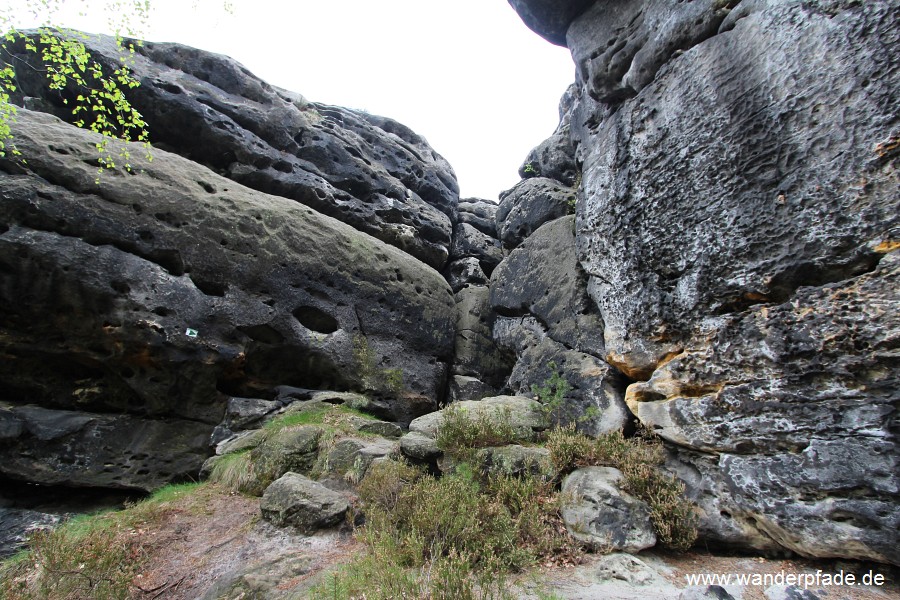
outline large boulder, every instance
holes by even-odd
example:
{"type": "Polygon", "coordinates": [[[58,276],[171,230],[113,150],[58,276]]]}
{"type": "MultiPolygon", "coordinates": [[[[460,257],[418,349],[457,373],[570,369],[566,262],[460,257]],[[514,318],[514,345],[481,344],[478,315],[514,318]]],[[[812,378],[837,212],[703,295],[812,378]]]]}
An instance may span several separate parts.
{"type": "Polygon", "coordinates": [[[514,8],[527,26],[550,42],[564,47],[566,40],[566,32],[572,20],[591,6],[593,0],[509,0],[510,5],[514,8]]]}
{"type": "Polygon", "coordinates": [[[497,204],[486,200],[475,198],[460,199],[458,206],[458,220],[462,223],[468,223],[483,233],[493,238],[497,238],[496,225],[496,218],[497,204]]]}
{"type": "Polygon", "coordinates": [[[300,474],[289,472],[270,485],[263,495],[260,505],[261,514],[264,519],[280,527],[290,526],[305,534],[312,534],[321,529],[332,527],[340,523],[349,508],[347,500],[340,494],[300,474]]]}
{"type": "MultiPolygon", "coordinates": [[[[129,414],[146,421],[180,419],[205,435],[222,420],[227,397],[273,398],[280,385],[366,391],[392,420],[406,421],[435,408],[444,391],[457,311],[449,287],[439,274],[404,252],[295,202],[250,190],[201,166],[161,150],[130,173],[121,168],[104,171],[97,182],[96,135],[64,123],[49,115],[20,110],[14,127],[15,143],[24,161],[4,160],[0,177],[0,346],[3,356],[0,377],[5,399],[13,405],[35,404],[55,410],[129,414]]],[[[7,470],[26,442],[0,442],[0,473],[7,470]]],[[[109,438],[107,451],[124,456],[131,446],[150,440],[109,438]]],[[[90,485],[71,468],[70,483],[90,485]]],[[[138,156],[143,148],[132,144],[131,155],[138,156]]]]}
{"type": "MultiPolygon", "coordinates": [[[[453,404],[449,409],[462,412],[473,419],[485,418],[489,420],[504,421],[525,439],[531,439],[537,433],[548,428],[547,418],[538,402],[529,398],[517,396],[496,396],[476,401],[466,401],[453,404]]],[[[414,433],[434,439],[437,435],[448,409],[443,409],[415,419],[409,425],[410,434],[414,433]]]]}
{"type": "Polygon", "coordinates": [[[545,395],[540,400],[545,406],[555,424],[562,425],[574,424],[578,430],[594,436],[615,431],[624,431],[629,427],[632,417],[623,399],[625,382],[620,373],[601,359],[588,354],[569,349],[547,337],[520,351],[507,385],[515,393],[526,396],[545,395]]]}
{"type": "Polygon", "coordinates": [[[517,185],[501,194],[501,201],[496,214],[498,235],[505,249],[510,250],[518,246],[542,225],[574,212],[575,190],[560,182],[546,177],[532,177],[521,181],[517,185]]]}
{"type": "MultiPolygon", "coordinates": [[[[143,42],[127,62],[140,86],[127,92],[127,96],[149,125],[150,139],[156,147],[179,154],[245,186],[300,202],[399,248],[438,270],[447,260],[459,189],[451,167],[418,135],[397,121],[339,107],[309,102],[300,95],[271,86],[228,57],[180,45],[143,42]]],[[[72,123],[72,103],[79,91],[72,86],[59,92],[48,90],[42,72],[18,67],[15,100],[32,97],[29,106],[39,106],[72,123]]],[[[121,65],[114,39],[91,35],[83,40],[92,57],[109,73],[121,65]]],[[[25,52],[23,42],[9,46],[16,60],[40,69],[37,53],[25,52]]]]}
{"type": "Polygon", "coordinates": [[[650,511],[646,504],[621,490],[619,485],[623,474],[613,467],[586,467],[575,471],[564,479],[561,490],[562,502],[560,513],[568,531],[577,540],[594,548],[608,551],[636,552],[654,546],[657,540],[650,519],[650,511]]]}
{"type": "Polygon", "coordinates": [[[542,226],[500,264],[492,277],[490,289],[490,304],[497,314],[507,317],[531,315],[537,319],[551,338],[576,350],[602,356],[604,328],[603,323],[586,291],[587,279],[578,262],[575,249],[574,217],[570,216],[557,219],[542,226]]]}

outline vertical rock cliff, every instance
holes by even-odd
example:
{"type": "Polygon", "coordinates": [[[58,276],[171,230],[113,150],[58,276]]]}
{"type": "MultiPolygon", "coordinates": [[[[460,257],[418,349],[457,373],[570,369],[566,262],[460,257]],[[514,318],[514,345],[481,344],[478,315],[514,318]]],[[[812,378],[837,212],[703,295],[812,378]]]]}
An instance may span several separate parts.
{"type": "Polygon", "coordinates": [[[631,413],[670,443],[670,465],[687,483],[702,512],[702,534],[707,542],[766,551],[790,550],[804,556],[845,557],[900,563],[900,478],[897,418],[900,390],[897,251],[900,246],[900,184],[898,178],[900,59],[900,5],[897,1],[701,0],[678,2],[612,0],[552,3],[510,0],[528,26],[553,43],[568,45],[576,64],[576,84],[563,101],[566,108],[557,134],[532,152],[522,173],[562,173],[569,154],[578,173],[573,250],[603,336],[587,349],[629,378],[626,400],[631,413]]]}

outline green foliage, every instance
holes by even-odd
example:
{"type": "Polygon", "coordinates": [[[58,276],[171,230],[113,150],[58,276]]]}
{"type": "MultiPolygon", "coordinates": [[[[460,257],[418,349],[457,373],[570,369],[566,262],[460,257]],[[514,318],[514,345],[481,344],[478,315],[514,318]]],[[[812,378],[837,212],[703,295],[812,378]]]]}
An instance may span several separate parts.
{"type": "MultiPolygon", "coordinates": [[[[74,123],[102,135],[97,143],[99,170],[115,168],[117,159],[121,159],[126,170],[132,170],[130,149],[123,143],[115,153],[110,144],[115,139],[143,142],[148,160],[152,160],[146,122],[126,97],[126,92],[140,84],[132,75],[130,67],[133,62],[137,42],[127,41],[121,33],[132,35],[144,25],[149,14],[149,2],[136,0],[107,2],[106,10],[119,52],[119,64],[114,68],[106,68],[89,54],[83,42],[85,34],[52,25],[62,4],[62,0],[24,0],[17,8],[19,13],[30,13],[30,18],[46,24],[37,29],[36,34],[27,34],[15,28],[13,15],[9,10],[0,12],[0,27],[4,32],[0,41],[0,156],[19,154],[12,143],[11,124],[15,122],[17,107],[11,103],[12,95],[17,90],[16,63],[10,58],[13,44],[39,57],[48,88],[63,94],[63,103],[70,105],[74,123]]],[[[87,10],[87,2],[83,2],[83,10],[87,10]]]]}
{"type": "Polygon", "coordinates": [[[532,163],[528,163],[524,165],[523,171],[525,178],[532,177],[536,177],[540,175],[538,168],[532,163]]]}
{"type": "Polygon", "coordinates": [[[435,437],[437,446],[447,453],[465,457],[469,457],[474,449],[503,445],[528,440],[532,433],[512,424],[510,410],[484,411],[473,415],[463,408],[452,405],[443,410],[442,420],[435,437]]]}
{"type": "Polygon", "coordinates": [[[548,433],[546,444],[551,454],[551,462],[561,475],[583,466],[598,465],[615,467],[623,473],[624,491],[644,501],[650,509],[651,520],[660,543],[675,550],[685,550],[693,544],[697,536],[697,517],[690,503],[684,495],[685,489],[684,484],[673,476],[663,472],[659,467],[664,462],[664,450],[660,439],[647,432],[626,440],[620,431],[602,435],[594,439],[575,431],[574,426],[564,428],[558,428],[548,433]]]}
{"type": "Polygon", "coordinates": [[[149,539],[144,537],[146,532],[157,527],[177,501],[179,509],[200,510],[205,506],[212,489],[206,484],[188,483],[165,486],[143,501],[128,506],[124,509],[74,517],[55,529],[35,533],[29,543],[29,550],[0,563],[0,600],[66,599],[71,600],[114,600],[131,598],[134,591],[132,581],[144,563],[149,539]]]}
{"type": "Polygon", "coordinates": [[[219,456],[209,475],[209,480],[223,485],[230,489],[249,495],[259,495],[264,491],[260,489],[260,483],[249,450],[219,456]]]}
{"type": "Polygon", "coordinates": [[[544,381],[542,385],[533,385],[531,389],[536,398],[542,405],[542,409],[545,415],[555,424],[561,424],[565,416],[565,395],[571,390],[571,386],[563,376],[561,371],[557,371],[558,367],[554,361],[550,361],[547,366],[551,371],[551,375],[544,381]]]}
{"type": "Polygon", "coordinates": [[[481,479],[464,463],[451,474],[438,479],[404,463],[388,461],[374,465],[359,489],[367,524],[356,533],[367,546],[367,553],[327,578],[314,592],[313,598],[464,598],[479,599],[512,598],[506,589],[506,574],[527,567],[545,556],[574,551],[559,522],[558,505],[551,482],[540,481],[532,477],[491,476],[481,479]]]}
{"type": "Polygon", "coordinates": [[[355,366],[363,384],[367,389],[399,396],[403,391],[403,374],[401,369],[381,369],[377,363],[376,354],[365,337],[357,334],[353,339],[353,355],[355,366]]]}

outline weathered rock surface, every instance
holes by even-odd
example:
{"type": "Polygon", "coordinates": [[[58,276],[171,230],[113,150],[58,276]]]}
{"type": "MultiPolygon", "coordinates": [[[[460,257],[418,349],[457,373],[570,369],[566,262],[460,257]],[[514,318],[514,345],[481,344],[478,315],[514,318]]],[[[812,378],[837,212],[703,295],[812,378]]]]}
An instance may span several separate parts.
{"type": "Polygon", "coordinates": [[[552,421],[559,425],[575,424],[578,430],[593,435],[625,430],[629,425],[631,416],[624,402],[624,382],[620,373],[602,360],[591,355],[571,350],[549,338],[545,338],[520,352],[508,382],[509,389],[520,395],[535,396],[535,390],[547,389],[551,395],[555,392],[548,383],[556,373],[568,387],[558,407],[549,408],[552,421]]]}
{"type": "Polygon", "coordinates": [[[508,317],[534,316],[552,339],[573,349],[602,356],[604,326],[586,290],[586,276],[579,265],[575,250],[574,217],[570,216],[557,219],[544,225],[510,254],[496,270],[491,280],[490,297],[491,306],[497,314],[508,317]]]}
{"type": "MultiPolygon", "coordinates": [[[[590,278],[589,291],[604,316],[608,360],[636,378],[645,379],[666,355],[678,352],[702,319],[740,311],[754,304],[786,301],[800,286],[829,284],[871,270],[897,235],[896,135],[895,93],[900,79],[896,38],[896,2],[882,1],[854,7],[837,2],[833,10],[797,2],[775,3],[738,21],[730,32],[716,35],[674,59],[636,96],[613,111],[584,101],[575,120],[584,156],[583,203],[578,203],[578,255],[590,278]]],[[[678,7],[689,13],[700,2],[678,7]]],[[[620,3],[631,7],[661,3],[620,3]]]]}
{"type": "Polygon", "coordinates": [[[479,260],[474,257],[466,257],[458,260],[452,260],[444,270],[444,274],[454,293],[456,293],[469,286],[484,286],[488,284],[489,278],[485,273],[479,260]]]}
{"type": "Polygon", "coordinates": [[[560,101],[559,110],[560,122],[554,134],[549,138],[530,151],[519,170],[519,174],[521,178],[542,177],[552,179],[560,182],[569,187],[575,186],[579,182],[580,172],[576,159],[577,146],[571,132],[571,115],[576,100],[577,88],[573,83],[563,95],[560,101]]]}
{"type": "Polygon", "coordinates": [[[717,33],[719,26],[729,13],[729,7],[739,2],[732,0],[696,0],[686,3],[674,3],[663,0],[600,0],[573,22],[567,31],[566,38],[577,68],[577,75],[585,90],[598,100],[610,102],[633,96],[649,84],[663,65],[671,59],[717,33]]]}
{"type": "MultiPolygon", "coordinates": [[[[447,259],[459,190],[451,167],[422,138],[397,121],[344,108],[309,102],[298,94],[274,88],[228,57],[178,45],[145,42],[137,48],[130,67],[141,85],[127,94],[148,124],[153,145],[181,155],[247,187],[300,202],[401,249],[439,270],[447,259]]],[[[72,121],[71,108],[62,102],[73,97],[78,91],[48,92],[42,73],[22,69],[17,94],[41,98],[42,104],[59,117],[72,121]]],[[[84,43],[93,57],[110,72],[120,65],[113,39],[90,36],[84,43]]],[[[34,62],[36,55],[15,45],[13,52],[19,60],[34,62]]]]}
{"type": "Polygon", "coordinates": [[[311,534],[319,530],[334,526],[340,523],[349,507],[348,503],[343,496],[308,478],[296,473],[287,473],[265,489],[260,506],[262,517],[279,527],[291,526],[302,533],[311,534]]]}
{"type": "Polygon", "coordinates": [[[789,303],[758,307],[722,321],[711,344],[701,339],[654,373],[648,383],[631,385],[627,401],[640,419],[666,439],[687,448],[716,453],[709,457],[678,453],[690,467],[685,475],[695,481],[693,487],[705,512],[707,536],[724,544],[744,537],[752,547],[784,547],[806,556],[840,556],[898,563],[896,530],[900,527],[898,450],[893,422],[898,403],[895,352],[900,321],[893,307],[900,303],[900,254],[890,253],[873,273],[821,288],[801,288],[789,303]],[[782,498],[797,498],[786,504],[782,498]]]}
{"type": "MultiPolygon", "coordinates": [[[[853,558],[897,563],[898,497],[896,426],[898,367],[893,357],[900,324],[890,306],[898,304],[895,254],[900,236],[900,197],[897,185],[898,130],[896,91],[900,82],[897,0],[806,2],[790,0],[668,2],[601,0],[575,19],[567,29],[567,43],[577,64],[577,88],[568,124],[583,172],[576,214],[577,255],[603,323],[606,360],[637,381],[628,389],[629,408],[669,442],[675,468],[703,510],[700,535],[709,543],[772,552],[790,550],[806,556],[853,558]]],[[[498,318],[494,335],[524,347],[541,338],[542,324],[532,314],[498,318]]],[[[533,28],[551,27],[551,16],[533,28]]]]}
{"type": "Polygon", "coordinates": [[[271,435],[266,436],[264,440],[250,451],[250,459],[253,464],[256,475],[261,482],[260,488],[264,490],[269,483],[281,477],[288,472],[307,474],[311,472],[318,459],[323,429],[315,424],[285,428],[271,435]]]}
{"type": "Polygon", "coordinates": [[[432,435],[426,435],[420,432],[410,431],[401,438],[400,445],[401,452],[406,456],[418,461],[431,461],[441,456],[443,452],[437,445],[432,435]]]}
{"type": "Polygon", "coordinates": [[[489,287],[481,286],[473,286],[460,290],[455,297],[457,304],[457,321],[455,351],[452,370],[453,374],[474,377],[483,382],[485,386],[498,389],[505,384],[513,364],[513,356],[508,350],[498,347],[492,336],[493,323],[496,316],[491,307],[489,287]]]}
{"type": "Polygon", "coordinates": [[[566,44],[566,32],[572,20],[591,6],[593,0],[509,0],[510,4],[516,11],[528,27],[552,43],[562,46],[566,44]]]}
{"type": "Polygon", "coordinates": [[[194,475],[207,455],[209,438],[212,426],[185,419],[156,419],[124,414],[106,414],[81,411],[52,409],[30,404],[22,406],[0,401],[0,473],[7,477],[47,485],[66,485],[108,488],[127,488],[151,491],[171,481],[194,475]]]}
{"type": "Polygon", "coordinates": [[[621,491],[617,485],[622,476],[621,472],[611,467],[588,467],[574,471],[562,483],[563,504],[560,512],[569,532],[575,539],[601,550],[610,551],[636,552],[653,546],[657,541],[650,522],[649,510],[643,502],[621,491]]]}
{"type": "Polygon", "coordinates": [[[465,223],[458,223],[454,229],[453,242],[450,253],[454,260],[458,260],[466,258],[475,258],[479,263],[483,272],[489,277],[496,266],[504,257],[499,243],[496,238],[484,233],[472,225],[465,223]]]}
{"type": "Polygon", "coordinates": [[[534,386],[542,386],[555,373],[561,373],[569,387],[560,406],[553,411],[556,423],[577,423],[580,430],[593,434],[624,429],[629,419],[623,400],[624,381],[620,373],[603,361],[603,325],[586,290],[586,278],[578,263],[575,252],[574,217],[568,216],[545,224],[510,254],[496,270],[491,283],[491,306],[502,317],[495,319],[493,330],[494,343],[516,354],[516,361],[507,383],[510,390],[520,395],[533,395],[534,386]]]}
{"type": "Polygon", "coordinates": [[[492,396],[496,396],[498,391],[480,380],[474,377],[459,375],[455,375],[451,378],[447,401],[450,403],[469,400],[479,400],[485,397],[492,396]]]}
{"type": "Polygon", "coordinates": [[[486,200],[475,198],[469,198],[465,199],[460,199],[458,205],[458,221],[461,223],[467,223],[492,238],[497,238],[496,221],[497,204],[486,200]]]}
{"type": "Polygon", "coordinates": [[[513,249],[520,244],[543,224],[560,218],[570,213],[570,203],[575,201],[575,190],[557,181],[543,177],[533,177],[523,180],[511,189],[501,193],[501,202],[496,214],[499,237],[505,249],[513,249]]]}
{"type": "Polygon", "coordinates": [[[82,450],[56,437],[69,450],[61,454],[29,431],[6,435],[0,446],[0,473],[27,478],[26,470],[77,485],[156,486],[179,474],[200,468],[203,451],[193,441],[195,432],[207,437],[223,417],[227,397],[273,398],[279,385],[365,390],[389,417],[403,422],[434,408],[443,391],[453,344],[455,309],[449,286],[438,274],[403,252],[294,202],[252,191],[182,158],[156,149],[153,162],[138,165],[136,171],[108,170],[96,184],[96,136],[46,115],[20,110],[15,128],[16,144],[27,163],[3,162],[0,180],[0,326],[4,358],[0,374],[5,399],[12,405],[36,404],[52,410],[86,412],[91,424],[75,435],[87,450],[114,455],[90,468],[75,462],[61,469],[48,465],[72,459],[82,450]],[[121,458],[144,453],[167,431],[180,450],[164,453],[174,466],[153,471],[154,466],[121,458]],[[24,447],[40,446],[44,464],[15,467],[24,447]],[[88,432],[99,426],[117,431],[140,430],[145,437],[113,436],[96,441],[88,432]],[[389,378],[399,385],[394,390],[379,386],[389,378]],[[102,474],[106,462],[121,466],[102,474]]]}

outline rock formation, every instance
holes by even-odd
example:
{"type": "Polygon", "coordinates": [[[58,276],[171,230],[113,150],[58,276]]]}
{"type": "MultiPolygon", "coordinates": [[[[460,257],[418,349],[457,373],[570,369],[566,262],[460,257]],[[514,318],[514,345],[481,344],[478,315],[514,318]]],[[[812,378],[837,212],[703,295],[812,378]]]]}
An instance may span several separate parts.
{"type": "MultiPolygon", "coordinates": [[[[350,489],[370,468],[400,453],[446,472],[458,467],[436,442],[446,400],[487,420],[502,413],[526,434],[512,441],[527,443],[551,424],[572,424],[589,435],[646,427],[666,440],[668,470],[682,479],[699,512],[702,544],[755,551],[900,563],[900,455],[897,438],[900,241],[899,0],[690,0],[509,0],[528,26],[552,43],[568,45],[576,64],[576,80],[560,101],[560,125],[551,137],[526,155],[519,182],[499,203],[459,198],[453,171],[419,136],[390,119],[315,103],[262,82],[230,59],[171,44],[144,44],[136,54],[134,103],[150,122],[154,161],[97,173],[96,136],[68,125],[67,90],[51,94],[26,70],[14,100],[22,104],[14,139],[25,161],[0,161],[0,475],[34,483],[151,490],[168,481],[224,470],[231,460],[254,463],[253,494],[268,494],[269,518],[308,530],[335,524],[347,508],[333,491],[350,489]],[[323,423],[262,430],[263,423],[342,403],[344,436],[328,444],[323,423]],[[323,509],[315,523],[293,518],[312,507],[323,509]],[[360,408],[385,420],[372,421],[352,411],[360,408]]],[[[627,519],[644,510],[610,489],[620,475],[600,467],[576,471],[568,481],[587,501],[570,505],[569,526],[594,528],[592,544],[637,550],[654,542],[627,519]]],[[[513,444],[477,450],[479,465],[504,473],[543,472],[548,451],[513,444]]],[[[95,38],[87,46],[103,65],[117,62],[110,40],[95,38]]],[[[711,588],[691,591],[694,597],[718,594],[711,588]]]]}
{"type": "MultiPolygon", "coordinates": [[[[403,250],[438,270],[447,260],[457,208],[458,186],[451,167],[418,135],[397,121],[352,110],[310,102],[300,95],[271,86],[228,57],[180,45],[145,42],[138,46],[129,67],[141,85],[129,93],[129,99],[147,121],[154,146],[183,156],[251,189],[295,200],[403,250]]],[[[73,122],[71,107],[78,90],[48,91],[41,70],[19,69],[15,99],[73,122]]],[[[84,42],[92,57],[110,72],[119,66],[120,57],[113,39],[93,36],[84,42]]],[[[37,54],[25,50],[21,42],[11,47],[14,61],[39,67],[37,54]]]]}
{"type": "MultiPolygon", "coordinates": [[[[6,159],[0,166],[0,345],[4,358],[0,374],[0,474],[37,483],[151,489],[173,480],[195,475],[213,443],[284,404],[286,387],[366,392],[370,411],[405,424],[443,401],[454,342],[456,311],[450,287],[435,269],[447,260],[456,213],[456,183],[451,169],[415,134],[387,119],[310,104],[257,80],[230,59],[182,47],[147,44],[134,67],[143,84],[135,98],[157,135],[152,162],[136,160],[132,172],[120,167],[97,174],[96,136],[47,114],[20,109],[13,133],[22,160],[6,159]],[[366,180],[365,191],[352,182],[366,180]]],[[[53,95],[23,82],[24,104],[58,113],[53,95]]],[[[104,60],[110,40],[94,39],[90,49],[104,60]]],[[[131,156],[140,158],[144,149],[134,144],[131,156]]]]}
{"type": "MultiPolygon", "coordinates": [[[[899,3],[894,0],[868,2],[768,0],[670,2],[610,0],[553,3],[510,0],[528,26],[556,44],[563,35],[576,63],[576,84],[561,104],[569,108],[556,135],[533,151],[522,171],[538,171],[548,148],[566,148],[558,132],[568,128],[579,172],[574,243],[604,340],[587,349],[630,378],[626,402],[638,419],[670,443],[670,466],[686,481],[702,512],[701,532],[707,543],[820,557],[845,557],[899,563],[900,493],[896,417],[899,401],[896,356],[898,287],[896,250],[900,247],[900,198],[896,171],[900,135],[896,93],[900,82],[899,3]]],[[[552,326],[532,315],[530,329],[553,333],[552,326]]]]}

